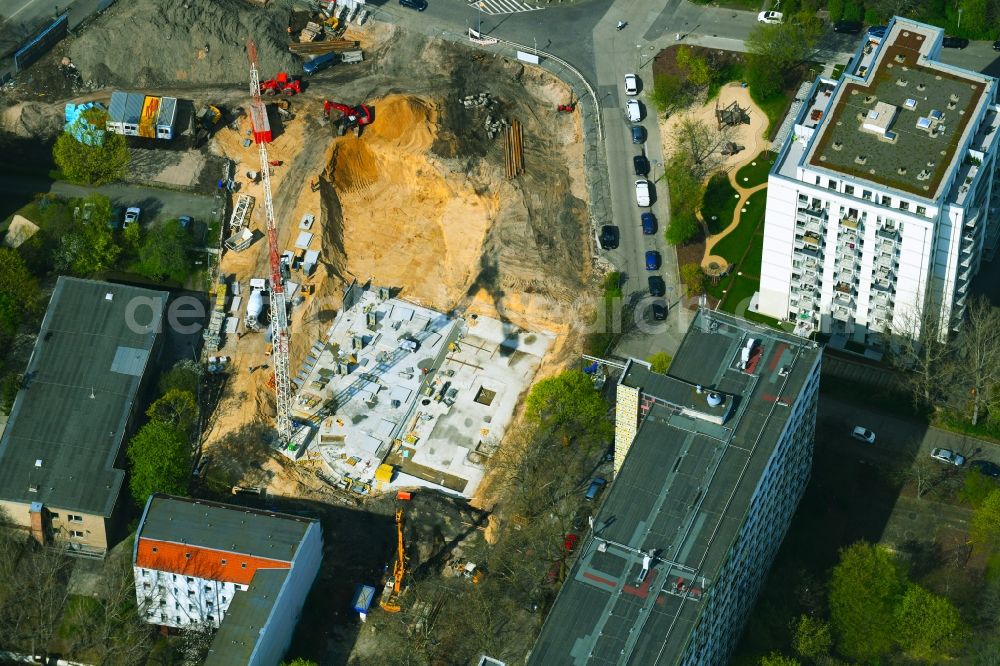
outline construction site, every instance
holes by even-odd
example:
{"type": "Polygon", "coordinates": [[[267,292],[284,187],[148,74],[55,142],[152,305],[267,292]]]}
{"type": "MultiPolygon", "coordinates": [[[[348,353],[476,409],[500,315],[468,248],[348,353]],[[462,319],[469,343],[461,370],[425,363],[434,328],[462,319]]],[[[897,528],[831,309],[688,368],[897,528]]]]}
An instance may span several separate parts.
{"type": "MultiPolygon", "coordinates": [[[[204,241],[219,251],[208,285],[211,308],[200,358],[217,381],[201,435],[199,475],[218,462],[217,443],[249,426],[266,435],[269,451],[232,488],[281,500],[358,507],[391,523],[401,501],[410,500],[405,518],[407,570],[432,567],[459,579],[479,580],[474,563],[454,560],[464,539],[482,539],[491,502],[483,499],[494,456],[533,382],[562,369],[578,357],[582,343],[567,315],[596,282],[587,209],[579,115],[558,110],[573,101],[568,87],[541,69],[373,20],[357,9],[273,0],[261,6],[239,0],[141,0],[116,4],[34,64],[30,83],[22,76],[3,89],[0,130],[47,145],[62,128],[64,105],[95,103],[114,110],[112,130],[129,136],[134,162],[150,183],[189,189],[211,183],[228,200],[217,235],[204,241]],[[145,140],[130,118],[151,105],[150,100],[177,100],[176,118],[145,140]],[[128,49],[110,47],[125,32],[135,35],[128,49]],[[156,27],[142,21],[156,14],[156,27]]],[[[375,584],[401,544],[389,533],[388,549],[353,547],[334,560],[357,579],[320,575],[330,597],[347,605],[356,583],[375,584]]],[[[328,649],[347,661],[352,641],[330,629],[328,649]]],[[[337,553],[350,534],[327,534],[328,553],[337,553]]]]}

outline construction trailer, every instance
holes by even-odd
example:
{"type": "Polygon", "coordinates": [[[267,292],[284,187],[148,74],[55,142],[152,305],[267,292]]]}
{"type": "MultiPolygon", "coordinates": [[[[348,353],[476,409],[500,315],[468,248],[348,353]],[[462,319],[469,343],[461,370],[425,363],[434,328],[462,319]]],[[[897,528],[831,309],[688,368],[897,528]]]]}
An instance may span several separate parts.
{"type": "Polygon", "coordinates": [[[168,140],[174,137],[177,109],[177,99],[172,97],[147,96],[141,93],[133,93],[116,91],[112,93],[106,129],[111,132],[126,136],[135,136],[168,140]]]}

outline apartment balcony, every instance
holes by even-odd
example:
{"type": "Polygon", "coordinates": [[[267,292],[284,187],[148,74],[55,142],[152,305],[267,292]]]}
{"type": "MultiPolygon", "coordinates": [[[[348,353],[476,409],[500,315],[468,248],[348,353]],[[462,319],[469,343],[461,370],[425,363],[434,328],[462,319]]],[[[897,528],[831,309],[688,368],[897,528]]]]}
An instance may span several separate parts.
{"type": "Polygon", "coordinates": [[[856,290],[853,282],[846,282],[840,281],[835,285],[834,289],[838,295],[843,294],[852,297],[855,295],[856,290]]]}
{"type": "Polygon", "coordinates": [[[956,284],[955,294],[963,294],[967,293],[971,284],[971,281],[962,281],[956,284]]]}
{"type": "Polygon", "coordinates": [[[859,274],[852,268],[840,268],[835,271],[834,276],[835,281],[853,284],[858,280],[859,274]]]}
{"type": "Polygon", "coordinates": [[[860,224],[856,216],[845,216],[840,219],[840,224],[842,227],[856,232],[859,228],[860,224]]]}
{"type": "Polygon", "coordinates": [[[894,254],[898,251],[898,247],[894,241],[884,239],[879,241],[876,247],[877,252],[894,254]]]}
{"type": "Polygon", "coordinates": [[[881,239],[884,239],[891,242],[898,242],[900,238],[898,230],[895,226],[889,227],[890,226],[885,226],[876,230],[876,236],[881,239]]]}
{"type": "Polygon", "coordinates": [[[853,309],[839,305],[834,305],[831,310],[831,314],[832,318],[838,321],[849,324],[849,323],[853,323],[853,309]]]}
{"type": "Polygon", "coordinates": [[[874,292],[881,292],[893,295],[895,294],[895,288],[894,281],[881,277],[875,277],[872,281],[871,287],[874,292]]]}
{"type": "Polygon", "coordinates": [[[796,249],[802,256],[817,259],[822,259],[822,251],[817,247],[806,246],[803,244],[796,243],[796,249]]]}
{"type": "Polygon", "coordinates": [[[828,216],[827,210],[824,208],[815,208],[808,206],[799,206],[797,210],[797,220],[800,219],[810,218],[822,221],[826,220],[828,216]]]}

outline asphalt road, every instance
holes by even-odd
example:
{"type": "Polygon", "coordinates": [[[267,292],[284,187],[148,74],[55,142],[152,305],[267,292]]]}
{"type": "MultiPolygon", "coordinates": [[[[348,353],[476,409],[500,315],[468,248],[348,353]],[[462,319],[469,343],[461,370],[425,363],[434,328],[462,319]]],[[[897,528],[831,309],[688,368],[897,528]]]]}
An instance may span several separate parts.
{"type": "Polygon", "coordinates": [[[5,0],[0,3],[0,21],[3,25],[0,29],[0,56],[4,57],[0,65],[0,77],[8,71],[13,72],[13,57],[7,57],[27,39],[34,34],[59,13],[69,11],[69,26],[71,30],[88,18],[101,7],[108,4],[110,0],[5,0]]]}
{"type": "Polygon", "coordinates": [[[142,222],[146,223],[156,220],[172,219],[186,214],[197,220],[208,220],[220,203],[213,196],[127,184],[115,184],[92,188],[59,181],[4,175],[0,175],[0,194],[4,200],[0,207],[0,218],[6,217],[30,201],[34,193],[52,193],[65,198],[83,197],[94,191],[107,196],[116,208],[138,206],[143,209],[142,222]]]}

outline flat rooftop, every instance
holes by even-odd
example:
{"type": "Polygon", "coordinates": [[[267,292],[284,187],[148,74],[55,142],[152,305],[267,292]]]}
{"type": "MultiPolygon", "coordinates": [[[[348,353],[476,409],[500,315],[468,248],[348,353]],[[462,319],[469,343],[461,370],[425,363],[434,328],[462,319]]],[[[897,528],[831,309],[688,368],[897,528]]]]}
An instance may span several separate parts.
{"type": "Polygon", "coordinates": [[[317,340],[295,382],[301,387],[293,403],[293,418],[316,429],[306,455],[325,462],[330,482],[361,493],[391,487],[428,486],[471,497],[484,473],[484,463],[494,451],[512,417],[520,394],[528,387],[552,341],[551,335],[529,332],[484,316],[454,317],[368,289],[354,288],[344,303],[350,303],[332,325],[325,340],[317,340]],[[376,472],[383,462],[396,468],[392,480],[376,479],[376,472]]]}
{"type": "Polygon", "coordinates": [[[0,443],[0,499],[26,503],[39,502],[47,506],[102,516],[110,515],[123,483],[124,471],[115,466],[127,425],[145,373],[149,366],[169,293],[122,285],[60,276],[54,290],[18,394],[0,443]]]}
{"type": "Polygon", "coordinates": [[[865,35],[861,53],[872,58],[871,64],[857,67],[856,76],[845,75],[826,114],[822,114],[818,136],[806,158],[809,165],[824,168],[893,189],[931,199],[938,199],[956,158],[956,151],[979,105],[988,103],[984,96],[989,77],[946,65],[927,57],[941,30],[897,17],[882,40],[865,35]]]}
{"type": "Polygon", "coordinates": [[[731,395],[735,407],[722,426],[684,413],[658,395],[664,380],[638,361],[630,361],[620,382],[639,387],[652,402],[632,445],[595,518],[593,531],[587,538],[547,618],[528,664],[633,664],[637,666],[678,663],[702,606],[704,596],[717,582],[718,573],[744,519],[751,498],[789,414],[789,408],[802,389],[821,350],[810,342],[717,313],[698,312],[672,363],[668,378],[731,395]],[[645,552],[657,554],[644,578],[640,577],[645,552]],[[751,337],[755,342],[744,366],[742,352],[751,337]]]}

